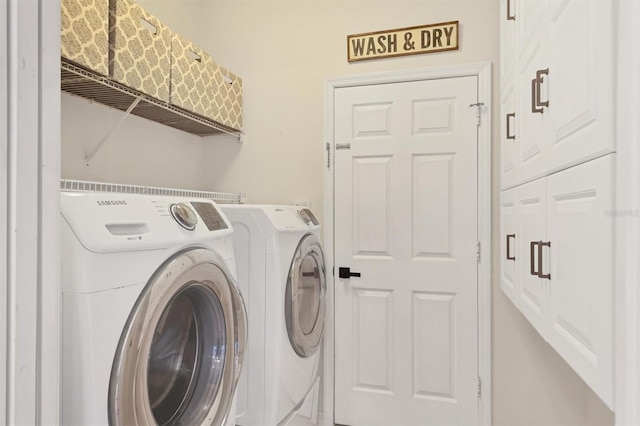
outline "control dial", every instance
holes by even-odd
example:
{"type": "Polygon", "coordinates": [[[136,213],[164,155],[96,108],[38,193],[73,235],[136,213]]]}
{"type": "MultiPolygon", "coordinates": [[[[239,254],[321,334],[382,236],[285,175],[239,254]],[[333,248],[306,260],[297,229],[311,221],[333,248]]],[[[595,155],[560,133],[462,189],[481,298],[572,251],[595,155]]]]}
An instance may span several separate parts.
{"type": "Polygon", "coordinates": [[[179,225],[188,230],[194,230],[196,225],[198,221],[196,213],[193,210],[188,204],[184,203],[180,203],[176,204],[170,204],[170,211],[173,217],[178,223],[179,225]]]}

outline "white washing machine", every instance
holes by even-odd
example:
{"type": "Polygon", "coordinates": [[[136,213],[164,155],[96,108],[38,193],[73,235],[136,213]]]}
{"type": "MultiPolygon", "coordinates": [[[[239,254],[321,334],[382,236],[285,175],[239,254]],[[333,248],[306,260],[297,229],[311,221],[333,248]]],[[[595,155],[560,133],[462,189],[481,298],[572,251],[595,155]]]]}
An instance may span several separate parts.
{"type": "Polygon", "coordinates": [[[321,343],[324,329],[326,280],[323,254],[320,241],[320,225],[310,210],[295,206],[257,205],[221,205],[222,209],[234,228],[234,241],[239,285],[247,306],[249,329],[246,363],[238,387],[237,424],[247,426],[267,426],[316,423],[320,388],[321,343]]]}
{"type": "Polygon", "coordinates": [[[62,231],[63,311],[62,420],[64,425],[235,425],[234,395],[244,355],[247,330],[245,304],[236,285],[232,233],[232,227],[215,203],[209,200],[129,194],[61,192],[62,231]]]}

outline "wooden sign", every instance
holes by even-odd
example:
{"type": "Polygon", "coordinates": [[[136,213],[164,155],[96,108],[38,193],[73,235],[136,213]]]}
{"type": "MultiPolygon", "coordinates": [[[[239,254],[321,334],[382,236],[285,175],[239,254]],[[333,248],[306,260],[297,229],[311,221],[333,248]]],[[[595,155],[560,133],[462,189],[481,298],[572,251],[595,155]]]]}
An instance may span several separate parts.
{"type": "Polygon", "coordinates": [[[449,22],[413,27],[367,33],[348,35],[347,40],[348,62],[399,56],[446,51],[458,49],[458,21],[449,22]]]}

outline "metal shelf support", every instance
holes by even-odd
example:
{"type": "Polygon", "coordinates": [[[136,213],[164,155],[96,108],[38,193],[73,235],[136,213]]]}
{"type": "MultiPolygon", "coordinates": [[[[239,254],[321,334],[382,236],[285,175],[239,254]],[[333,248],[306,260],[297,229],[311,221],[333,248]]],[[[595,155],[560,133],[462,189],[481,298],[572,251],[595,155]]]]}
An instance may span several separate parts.
{"type": "Polygon", "coordinates": [[[120,120],[103,138],[92,150],[84,159],[85,163],[85,167],[89,167],[91,160],[112,135],[124,122],[139,103],[141,101],[141,97],[136,97],[132,103],[125,112],[123,116],[120,120]]]}

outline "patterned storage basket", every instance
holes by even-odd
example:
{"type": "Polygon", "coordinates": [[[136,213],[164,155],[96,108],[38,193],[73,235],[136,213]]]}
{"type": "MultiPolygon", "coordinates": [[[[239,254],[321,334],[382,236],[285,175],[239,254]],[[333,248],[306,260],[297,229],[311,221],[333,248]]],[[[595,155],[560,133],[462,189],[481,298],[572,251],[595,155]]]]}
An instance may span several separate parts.
{"type": "Polygon", "coordinates": [[[214,110],[210,116],[210,118],[235,129],[242,130],[242,79],[225,68],[218,65],[218,69],[222,76],[222,81],[216,80],[217,86],[211,88],[216,94],[214,97],[214,110]]]}
{"type": "Polygon", "coordinates": [[[228,127],[238,130],[242,129],[242,80],[238,77],[216,63],[208,54],[180,35],[174,33],[172,39],[171,101],[174,105],[213,120],[228,127]]]}
{"type": "Polygon", "coordinates": [[[108,58],[109,0],[61,0],[61,56],[81,66],[103,75],[108,76],[108,58]]]}
{"type": "Polygon", "coordinates": [[[171,48],[171,30],[140,6],[128,0],[112,0],[111,10],[110,71],[110,77],[116,81],[165,102],[169,102],[170,94],[171,48]]]}

